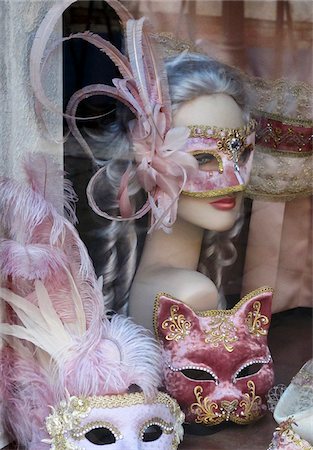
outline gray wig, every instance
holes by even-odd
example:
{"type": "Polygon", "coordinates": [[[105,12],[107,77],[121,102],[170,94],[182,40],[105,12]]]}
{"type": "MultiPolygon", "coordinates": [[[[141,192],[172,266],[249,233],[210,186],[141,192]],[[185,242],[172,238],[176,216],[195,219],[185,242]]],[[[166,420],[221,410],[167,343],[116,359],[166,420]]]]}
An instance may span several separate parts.
{"type": "MultiPolygon", "coordinates": [[[[243,117],[246,124],[249,119],[249,111],[248,98],[245,85],[238,71],[208,56],[192,53],[183,54],[169,58],[166,63],[166,67],[173,112],[183,103],[204,95],[223,93],[230,95],[242,109],[243,117]]],[[[138,261],[138,236],[143,235],[138,232],[138,225],[133,221],[125,223],[113,221],[97,233],[104,247],[98,249],[99,260],[94,260],[98,274],[102,271],[104,278],[104,295],[107,305],[117,311],[124,311],[127,304],[129,291],[138,261]]],[[[98,202],[104,210],[111,212],[117,209],[116,197],[119,187],[121,175],[125,169],[125,164],[133,164],[132,148],[127,136],[127,123],[131,118],[130,113],[121,106],[118,111],[116,122],[108,129],[95,139],[95,152],[107,167],[105,186],[98,186],[98,202]]],[[[242,227],[240,218],[231,231],[219,233],[209,231],[205,234],[199,269],[203,273],[210,276],[219,288],[221,284],[222,271],[223,267],[232,264],[236,258],[236,251],[231,239],[237,235],[242,227]],[[208,259],[211,265],[208,270],[208,259]]],[[[133,165],[132,192],[132,199],[135,204],[141,189],[136,181],[135,166],[133,165]]]]}

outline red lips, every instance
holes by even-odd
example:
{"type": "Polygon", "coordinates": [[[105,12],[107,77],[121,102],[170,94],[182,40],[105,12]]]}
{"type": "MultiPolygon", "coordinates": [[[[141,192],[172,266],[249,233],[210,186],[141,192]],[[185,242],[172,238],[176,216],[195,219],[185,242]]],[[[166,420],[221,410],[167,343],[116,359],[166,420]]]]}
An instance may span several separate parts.
{"type": "Polygon", "coordinates": [[[225,211],[233,209],[236,205],[236,199],[233,197],[225,197],[223,198],[218,200],[210,203],[214,208],[225,211]]]}

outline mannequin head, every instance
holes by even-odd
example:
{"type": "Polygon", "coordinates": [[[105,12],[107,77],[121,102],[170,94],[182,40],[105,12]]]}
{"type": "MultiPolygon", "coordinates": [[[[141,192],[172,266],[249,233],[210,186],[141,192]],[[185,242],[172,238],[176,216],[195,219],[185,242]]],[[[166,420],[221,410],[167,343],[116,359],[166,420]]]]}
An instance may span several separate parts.
{"type": "MultiPolygon", "coordinates": [[[[187,125],[206,125],[224,128],[237,128],[247,124],[249,120],[246,90],[240,74],[234,69],[207,56],[198,54],[185,54],[167,59],[166,66],[172,109],[174,126],[187,125]]],[[[136,255],[137,243],[135,229],[138,222],[117,222],[113,221],[105,224],[105,230],[101,231],[104,236],[105,248],[98,246],[96,250],[97,254],[93,256],[98,273],[105,273],[105,294],[109,303],[113,304],[116,310],[127,301],[129,289],[138,259],[136,255]]],[[[110,129],[105,131],[101,139],[97,138],[99,150],[101,146],[106,171],[105,186],[96,186],[97,195],[101,209],[110,212],[117,211],[118,204],[116,200],[127,160],[133,160],[133,149],[127,135],[127,123],[134,117],[121,105],[121,111],[117,115],[117,120],[110,129]]],[[[223,239],[216,245],[215,232],[225,232],[233,228],[230,232],[234,236],[233,229],[241,229],[237,226],[242,194],[233,192],[228,199],[230,203],[235,201],[235,206],[223,209],[213,204],[221,198],[210,199],[194,198],[181,194],[178,206],[178,217],[210,232],[207,246],[212,246],[216,265],[222,269],[224,263],[224,253],[218,248],[223,239]]],[[[142,204],[142,190],[136,180],[136,167],[134,162],[133,171],[130,175],[130,183],[133,203],[138,207],[142,204]]],[[[226,246],[230,249],[229,237],[225,234],[226,246]]]]}

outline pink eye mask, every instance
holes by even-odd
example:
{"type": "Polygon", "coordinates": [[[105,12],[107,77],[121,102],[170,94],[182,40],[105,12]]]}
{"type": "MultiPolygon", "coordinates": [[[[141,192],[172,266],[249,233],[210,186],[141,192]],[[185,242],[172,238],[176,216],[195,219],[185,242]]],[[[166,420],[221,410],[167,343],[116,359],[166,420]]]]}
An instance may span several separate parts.
{"type": "Polygon", "coordinates": [[[267,336],[270,323],[272,293],[270,288],[261,288],[246,296],[232,310],[211,310],[197,313],[180,301],[164,294],[158,295],[155,305],[154,325],[156,335],[161,345],[164,364],[164,379],[167,392],[177,400],[185,414],[187,423],[196,423],[209,426],[217,425],[225,421],[230,421],[240,424],[247,424],[261,418],[266,412],[266,396],[273,383],[274,375],[271,355],[267,343],[267,336]]]}
{"type": "Polygon", "coordinates": [[[199,170],[189,176],[187,182],[184,187],[183,194],[199,198],[222,196],[245,190],[247,184],[251,173],[253,154],[255,143],[255,123],[252,119],[245,127],[238,129],[218,129],[214,127],[198,126],[190,126],[190,135],[185,148],[185,151],[192,154],[197,160],[199,164],[199,170]]]}

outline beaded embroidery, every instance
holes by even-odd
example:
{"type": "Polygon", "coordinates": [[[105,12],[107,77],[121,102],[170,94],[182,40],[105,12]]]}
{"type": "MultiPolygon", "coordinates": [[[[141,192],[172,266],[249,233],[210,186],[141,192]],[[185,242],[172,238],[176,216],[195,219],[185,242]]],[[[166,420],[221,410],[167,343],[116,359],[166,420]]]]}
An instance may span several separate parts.
{"type": "Polygon", "coordinates": [[[139,439],[143,441],[144,435],[144,433],[147,428],[153,425],[156,425],[160,427],[165,434],[169,434],[173,433],[174,429],[173,423],[169,423],[162,419],[158,418],[152,418],[144,423],[140,429],[139,434],[139,439]]]}

